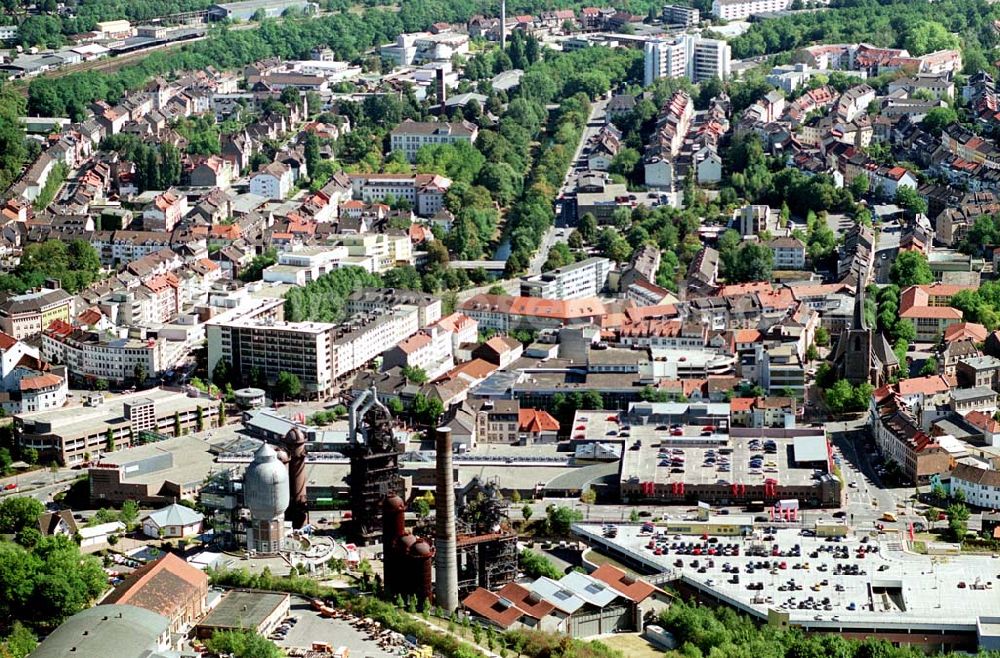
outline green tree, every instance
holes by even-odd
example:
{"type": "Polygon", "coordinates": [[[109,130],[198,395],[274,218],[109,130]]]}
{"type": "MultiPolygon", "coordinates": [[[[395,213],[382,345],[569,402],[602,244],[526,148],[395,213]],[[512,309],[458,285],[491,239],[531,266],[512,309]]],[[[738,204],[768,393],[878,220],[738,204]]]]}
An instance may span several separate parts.
{"type": "Polygon", "coordinates": [[[299,396],[302,390],[302,385],[298,376],[293,373],[281,370],[278,374],[275,386],[275,392],[285,400],[299,396]]]}
{"type": "Polygon", "coordinates": [[[579,511],[568,507],[552,505],[547,510],[547,515],[546,520],[549,531],[557,536],[563,536],[568,534],[572,524],[582,520],[583,516],[579,511]]]}
{"type": "Polygon", "coordinates": [[[127,528],[131,530],[137,525],[139,518],[139,506],[137,502],[133,500],[126,500],[123,504],[119,515],[119,519],[127,528]]]}
{"type": "Polygon", "coordinates": [[[115,436],[113,428],[109,427],[106,431],[105,438],[107,452],[114,452],[116,448],[115,436]]]}
{"type": "Polygon", "coordinates": [[[833,386],[826,391],[825,397],[827,405],[833,413],[841,413],[849,409],[853,400],[853,388],[849,382],[845,380],[838,380],[833,386]]]}
{"type": "Polygon", "coordinates": [[[521,507],[522,516],[524,521],[526,525],[530,520],[533,515],[533,508],[528,504],[526,504],[521,507]]]}
{"type": "Polygon", "coordinates": [[[36,499],[25,496],[11,496],[3,499],[0,503],[0,534],[16,534],[29,527],[37,527],[38,519],[45,510],[44,505],[36,499]]]}
{"type": "Polygon", "coordinates": [[[957,122],[958,118],[957,112],[949,105],[944,107],[935,107],[928,111],[921,122],[922,126],[927,130],[936,136],[941,134],[942,130],[949,125],[957,122]]]}
{"type": "Polygon", "coordinates": [[[196,432],[202,432],[205,430],[204,413],[203,408],[199,405],[196,410],[196,432]]]}
{"type": "Polygon", "coordinates": [[[934,277],[929,265],[927,258],[921,251],[907,251],[898,254],[890,269],[890,278],[893,283],[902,288],[914,285],[928,284],[934,282],[934,277]]]}
{"type": "Polygon", "coordinates": [[[903,48],[907,49],[912,56],[918,56],[935,51],[949,49],[958,48],[960,44],[958,37],[950,32],[945,26],[938,22],[929,20],[923,20],[910,26],[903,39],[903,48]]]}
{"type": "Polygon", "coordinates": [[[948,524],[952,537],[953,541],[959,542],[963,541],[968,530],[968,521],[970,513],[966,505],[960,502],[950,504],[946,511],[948,518],[948,524]]]}
{"type": "Polygon", "coordinates": [[[553,579],[560,579],[564,574],[546,557],[528,549],[523,549],[519,555],[519,566],[522,572],[527,576],[531,578],[547,577],[553,579]]]}
{"type": "Polygon", "coordinates": [[[401,370],[402,375],[410,382],[419,385],[425,384],[428,380],[428,376],[425,370],[418,366],[412,366],[406,365],[401,370]]]}
{"type": "MultiPolygon", "coordinates": [[[[926,214],[928,209],[926,200],[913,188],[905,186],[901,186],[897,190],[894,203],[907,210],[912,214],[926,214]]],[[[919,252],[908,252],[911,253],[921,253],[919,252]]]]}
{"type": "Polygon", "coordinates": [[[417,514],[418,518],[423,519],[429,516],[430,512],[430,505],[426,499],[421,497],[414,500],[412,507],[414,512],[417,514]]]}
{"type": "Polygon", "coordinates": [[[815,337],[815,345],[822,347],[828,347],[830,344],[830,335],[828,330],[824,326],[820,326],[816,328],[815,337]]]}
{"type": "Polygon", "coordinates": [[[246,631],[217,631],[204,643],[209,650],[218,655],[228,655],[234,658],[282,658],[285,654],[276,644],[254,632],[246,631]]]}
{"type": "Polygon", "coordinates": [[[8,635],[0,644],[0,656],[7,658],[25,658],[38,646],[37,638],[34,633],[20,622],[15,620],[8,635]]]}

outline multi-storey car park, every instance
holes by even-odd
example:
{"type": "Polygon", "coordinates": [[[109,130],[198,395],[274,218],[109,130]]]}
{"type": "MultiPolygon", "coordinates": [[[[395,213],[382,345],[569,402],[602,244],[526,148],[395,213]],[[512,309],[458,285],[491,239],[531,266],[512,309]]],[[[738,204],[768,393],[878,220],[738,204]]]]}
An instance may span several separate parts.
{"type": "Polygon", "coordinates": [[[619,493],[622,501],[673,504],[688,504],[700,501],[720,505],[773,504],[780,500],[797,499],[803,507],[831,507],[840,505],[842,484],[834,475],[829,443],[822,428],[751,428],[729,427],[729,403],[687,403],[634,403],[627,412],[582,411],[577,413],[571,434],[573,442],[624,442],[619,474],[619,493]]]}
{"type": "Polygon", "coordinates": [[[622,525],[611,538],[601,525],[574,525],[574,532],[592,545],[644,571],[660,574],[651,579],[659,584],[668,582],[683,594],[705,602],[723,603],[766,623],[798,627],[809,632],[834,632],[855,640],[876,637],[900,644],[915,644],[942,651],[1000,647],[1000,584],[1000,561],[995,556],[959,554],[947,555],[918,554],[903,550],[903,542],[894,534],[851,536],[843,523],[817,523],[814,529],[775,528],[753,523],[752,519],[671,520],[666,524],[622,525]]]}

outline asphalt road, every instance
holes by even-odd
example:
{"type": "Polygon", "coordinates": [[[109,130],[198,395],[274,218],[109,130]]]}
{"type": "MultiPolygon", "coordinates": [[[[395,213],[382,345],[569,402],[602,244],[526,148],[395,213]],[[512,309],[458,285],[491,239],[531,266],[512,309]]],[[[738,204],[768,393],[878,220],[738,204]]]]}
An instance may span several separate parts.
{"type": "Polygon", "coordinates": [[[588,141],[598,133],[604,124],[606,106],[609,100],[602,98],[592,104],[589,118],[573,156],[572,163],[564,178],[555,206],[555,224],[547,231],[537,252],[529,265],[527,275],[536,275],[540,273],[551,249],[557,242],[566,242],[576,224],[575,207],[576,184],[580,173],[587,170],[587,163],[583,156],[583,150],[588,141]]]}

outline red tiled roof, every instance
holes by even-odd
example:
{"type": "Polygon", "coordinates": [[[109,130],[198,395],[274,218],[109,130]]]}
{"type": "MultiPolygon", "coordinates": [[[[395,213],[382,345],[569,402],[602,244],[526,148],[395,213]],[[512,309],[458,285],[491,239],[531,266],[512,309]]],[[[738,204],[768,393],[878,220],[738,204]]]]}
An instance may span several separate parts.
{"type": "Polygon", "coordinates": [[[966,322],[952,324],[944,331],[944,341],[950,343],[958,340],[971,339],[976,342],[981,342],[986,339],[988,332],[986,328],[981,324],[966,322]]]}
{"type": "Polygon", "coordinates": [[[24,377],[19,381],[19,391],[27,391],[59,386],[63,381],[62,377],[49,373],[30,377],[24,377]]]}
{"type": "Polygon", "coordinates": [[[748,412],[753,408],[755,400],[754,398],[732,398],[730,401],[731,412],[748,412]]]}
{"type": "Polygon", "coordinates": [[[632,602],[640,603],[659,590],[656,587],[610,564],[603,564],[589,575],[594,578],[603,582],[610,586],[632,602]]]}
{"type": "Polygon", "coordinates": [[[167,553],[163,558],[139,568],[127,577],[101,604],[127,604],[150,610],[171,619],[188,605],[192,597],[205,597],[208,587],[208,576],[172,553],[167,553]]]}
{"type": "Polygon", "coordinates": [[[509,628],[525,614],[522,610],[512,603],[508,605],[508,600],[503,600],[497,595],[485,589],[480,587],[468,595],[462,602],[463,606],[476,614],[505,629],[509,628]]]}
{"type": "Polygon", "coordinates": [[[0,350],[5,350],[9,349],[15,345],[18,341],[13,337],[3,332],[0,332],[0,350]]]}
{"type": "Polygon", "coordinates": [[[559,430],[559,422],[550,414],[544,410],[528,409],[523,408],[519,410],[519,431],[536,433],[559,430]]]}
{"type": "Polygon", "coordinates": [[[941,375],[929,375],[929,376],[904,379],[899,381],[896,386],[898,392],[902,395],[913,395],[918,394],[931,395],[944,392],[952,388],[956,383],[941,375]]]}

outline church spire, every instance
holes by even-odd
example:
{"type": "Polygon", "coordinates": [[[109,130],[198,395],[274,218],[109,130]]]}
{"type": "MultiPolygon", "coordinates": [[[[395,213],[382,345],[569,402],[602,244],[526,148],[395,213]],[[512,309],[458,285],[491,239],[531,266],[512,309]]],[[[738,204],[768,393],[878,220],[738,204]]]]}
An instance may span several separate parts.
{"type": "Polygon", "coordinates": [[[853,329],[857,330],[868,329],[864,311],[865,289],[859,282],[857,292],[855,298],[855,302],[853,324],[853,329]]]}

